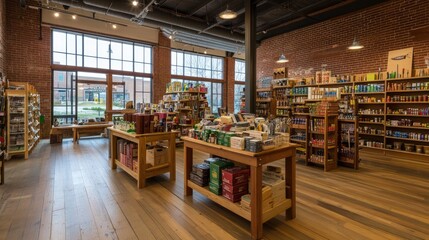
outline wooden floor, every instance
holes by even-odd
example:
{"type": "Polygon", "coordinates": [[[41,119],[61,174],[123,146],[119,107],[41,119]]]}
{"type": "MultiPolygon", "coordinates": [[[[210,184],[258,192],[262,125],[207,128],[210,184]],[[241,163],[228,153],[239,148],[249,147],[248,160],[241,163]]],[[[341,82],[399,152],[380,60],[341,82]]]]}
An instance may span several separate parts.
{"type": "MultiPolygon", "coordinates": [[[[250,223],[198,194],[190,197],[183,198],[183,150],[177,149],[177,181],[170,183],[166,175],[150,179],[147,187],[138,191],[135,180],[120,170],[112,171],[108,166],[107,139],[82,139],[79,145],[75,145],[68,139],[61,145],[49,145],[46,141],[42,141],[31,155],[29,160],[15,159],[6,162],[6,184],[0,186],[0,239],[56,239],[206,239],[249,239],[250,223]]],[[[359,171],[342,168],[325,174],[321,169],[297,165],[297,218],[286,222],[281,214],[264,225],[264,239],[429,239],[429,165],[413,163],[412,159],[405,163],[392,159],[369,160],[364,156],[359,171]]],[[[194,155],[202,159],[206,156],[200,153],[194,155]]]]}

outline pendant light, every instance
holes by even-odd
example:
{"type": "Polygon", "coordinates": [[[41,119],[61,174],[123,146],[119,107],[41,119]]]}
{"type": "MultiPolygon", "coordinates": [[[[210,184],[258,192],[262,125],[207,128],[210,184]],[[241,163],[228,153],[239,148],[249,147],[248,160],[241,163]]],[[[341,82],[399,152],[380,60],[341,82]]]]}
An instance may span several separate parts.
{"type": "Polygon", "coordinates": [[[350,50],[358,50],[363,48],[364,46],[359,43],[356,38],[355,36],[352,44],[353,45],[351,45],[347,48],[350,50]]]}
{"type": "Polygon", "coordinates": [[[231,10],[228,7],[228,3],[226,9],[226,10],[221,12],[219,15],[220,18],[225,20],[229,20],[234,19],[237,17],[237,13],[235,11],[231,10]]]}
{"type": "Polygon", "coordinates": [[[279,58],[276,62],[277,63],[286,63],[290,61],[285,57],[286,56],[282,53],[279,58]]]}

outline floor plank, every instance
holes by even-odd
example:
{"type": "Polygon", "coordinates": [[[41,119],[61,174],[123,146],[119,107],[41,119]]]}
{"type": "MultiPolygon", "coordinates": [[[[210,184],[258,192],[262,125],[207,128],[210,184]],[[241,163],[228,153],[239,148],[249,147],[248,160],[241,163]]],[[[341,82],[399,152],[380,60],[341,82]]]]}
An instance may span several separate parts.
{"type": "MultiPolygon", "coordinates": [[[[108,141],[101,138],[81,139],[78,145],[67,139],[61,144],[50,145],[47,141],[41,141],[27,160],[15,157],[6,163],[5,184],[0,186],[0,239],[158,239],[162,240],[177,239],[250,239],[250,223],[197,193],[187,197],[183,197],[183,149],[177,148],[177,181],[170,182],[167,174],[149,179],[145,189],[137,189],[135,180],[119,169],[111,171],[108,161],[108,141]]],[[[297,164],[297,219],[286,221],[283,213],[264,224],[264,239],[270,240],[281,239],[429,239],[429,163],[416,162],[363,153],[360,170],[342,168],[326,173],[319,168],[297,164]]],[[[194,152],[195,162],[201,161],[209,155],[201,152],[194,152]]],[[[280,161],[274,165],[283,166],[280,161]]]]}

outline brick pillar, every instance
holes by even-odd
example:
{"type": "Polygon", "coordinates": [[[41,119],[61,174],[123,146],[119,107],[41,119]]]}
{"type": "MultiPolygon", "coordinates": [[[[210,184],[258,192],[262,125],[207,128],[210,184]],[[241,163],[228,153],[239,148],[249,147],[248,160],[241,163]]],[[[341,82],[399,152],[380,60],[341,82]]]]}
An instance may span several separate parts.
{"type": "Polygon", "coordinates": [[[153,97],[152,102],[157,103],[161,100],[165,92],[166,88],[166,84],[171,81],[171,43],[170,39],[164,36],[160,30],[159,34],[159,38],[158,45],[153,48],[154,52],[154,65],[153,80],[152,89],[153,97]]]}
{"type": "Polygon", "coordinates": [[[226,87],[226,94],[224,94],[224,95],[226,99],[226,104],[228,112],[234,112],[234,93],[235,73],[235,59],[232,57],[226,57],[225,59],[226,65],[226,69],[225,67],[226,73],[225,72],[226,78],[225,83],[226,87]]]}
{"type": "Polygon", "coordinates": [[[45,122],[41,127],[41,136],[45,138],[49,136],[51,125],[51,99],[52,87],[51,82],[52,78],[51,69],[51,31],[50,27],[42,26],[42,37],[40,38],[39,32],[41,27],[39,23],[40,16],[38,10],[27,8],[20,8],[18,0],[7,0],[6,3],[6,51],[6,73],[9,80],[17,82],[28,82],[34,86],[40,95],[40,102],[41,114],[45,116],[45,122]]]}
{"type": "Polygon", "coordinates": [[[5,50],[6,42],[6,1],[1,1],[0,4],[0,72],[4,74],[5,74],[6,58],[6,48],[5,50]]]}

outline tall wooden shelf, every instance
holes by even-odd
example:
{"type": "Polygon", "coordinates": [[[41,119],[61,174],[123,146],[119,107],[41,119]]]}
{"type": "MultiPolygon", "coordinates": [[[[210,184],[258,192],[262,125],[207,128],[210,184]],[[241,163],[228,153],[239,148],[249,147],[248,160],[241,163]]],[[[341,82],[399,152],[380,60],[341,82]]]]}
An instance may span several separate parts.
{"type": "Polygon", "coordinates": [[[9,84],[9,88],[6,92],[7,100],[7,106],[9,110],[7,113],[7,156],[9,157],[13,155],[24,155],[27,160],[28,156],[40,140],[40,97],[39,95],[33,86],[27,83],[10,82],[9,84]]]}
{"type": "Polygon", "coordinates": [[[299,95],[293,95],[292,90],[301,87],[317,87],[321,88],[326,87],[337,87],[341,89],[341,99],[348,97],[352,99],[356,99],[356,121],[353,119],[341,119],[338,124],[344,124],[347,122],[356,124],[356,130],[365,128],[370,129],[381,130],[372,135],[368,134],[365,130],[358,133],[357,138],[361,149],[379,154],[376,150],[384,151],[381,153],[387,155],[401,153],[405,158],[408,153],[410,157],[420,157],[426,160],[429,154],[413,152],[408,152],[403,149],[399,150],[385,148],[393,146],[393,142],[402,141],[405,143],[414,142],[418,145],[429,146],[429,144],[425,141],[418,142],[408,138],[395,138],[395,136],[386,136],[386,131],[400,131],[405,133],[416,133],[429,134],[429,113],[425,111],[415,113],[399,114],[398,110],[407,108],[425,109],[429,104],[429,99],[425,99],[423,95],[428,95],[429,89],[429,76],[422,77],[414,77],[395,79],[386,79],[370,81],[353,81],[330,83],[325,83],[301,85],[290,86],[286,85],[273,85],[274,92],[278,90],[286,91],[290,91],[289,98],[293,99],[286,106],[291,107],[291,116],[306,115],[306,111],[299,111],[305,106],[295,100],[299,95]],[[390,123],[396,120],[408,119],[421,124],[398,125],[390,123]],[[359,91],[359,86],[370,86],[368,85],[379,84],[384,85],[384,88],[367,90],[363,90],[359,91]],[[391,88],[392,84],[405,84],[409,83],[405,89],[391,88]],[[393,96],[403,96],[406,100],[393,101],[393,96]],[[381,111],[368,112],[358,111],[364,109],[375,110],[383,110],[381,111]],[[366,101],[365,99],[372,99],[366,101]]]}
{"type": "Polygon", "coordinates": [[[310,124],[309,139],[312,143],[309,144],[308,160],[307,161],[308,164],[314,164],[323,166],[325,172],[337,168],[338,157],[337,150],[337,127],[338,115],[334,114],[326,114],[322,115],[310,115],[310,124]],[[311,140],[315,139],[320,141],[324,141],[320,145],[316,144],[311,140]],[[329,128],[331,125],[335,125],[334,129],[330,130],[329,128]],[[318,127],[322,127],[322,130],[316,129],[316,125],[318,127]],[[323,123],[317,125],[316,122],[323,123]]]}
{"type": "Polygon", "coordinates": [[[172,91],[170,92],[166,92],[163,98],[164,104],[168,105],[168,109],[172,110],[167,117],[167,123],[171,124],[172,128],[177,128],[181,130],[182,133],[184,129],[189,129],[195,124],[199,122],[203,119],[205,115],[207,110],[209,109],[208,102],[206,98],[206,91],[172,91]],[[179,119],[177,124],[172,121],[175,116],[179,119]],[[191,122],[185,122],[184,119],[189,119],[191,122]]]}

